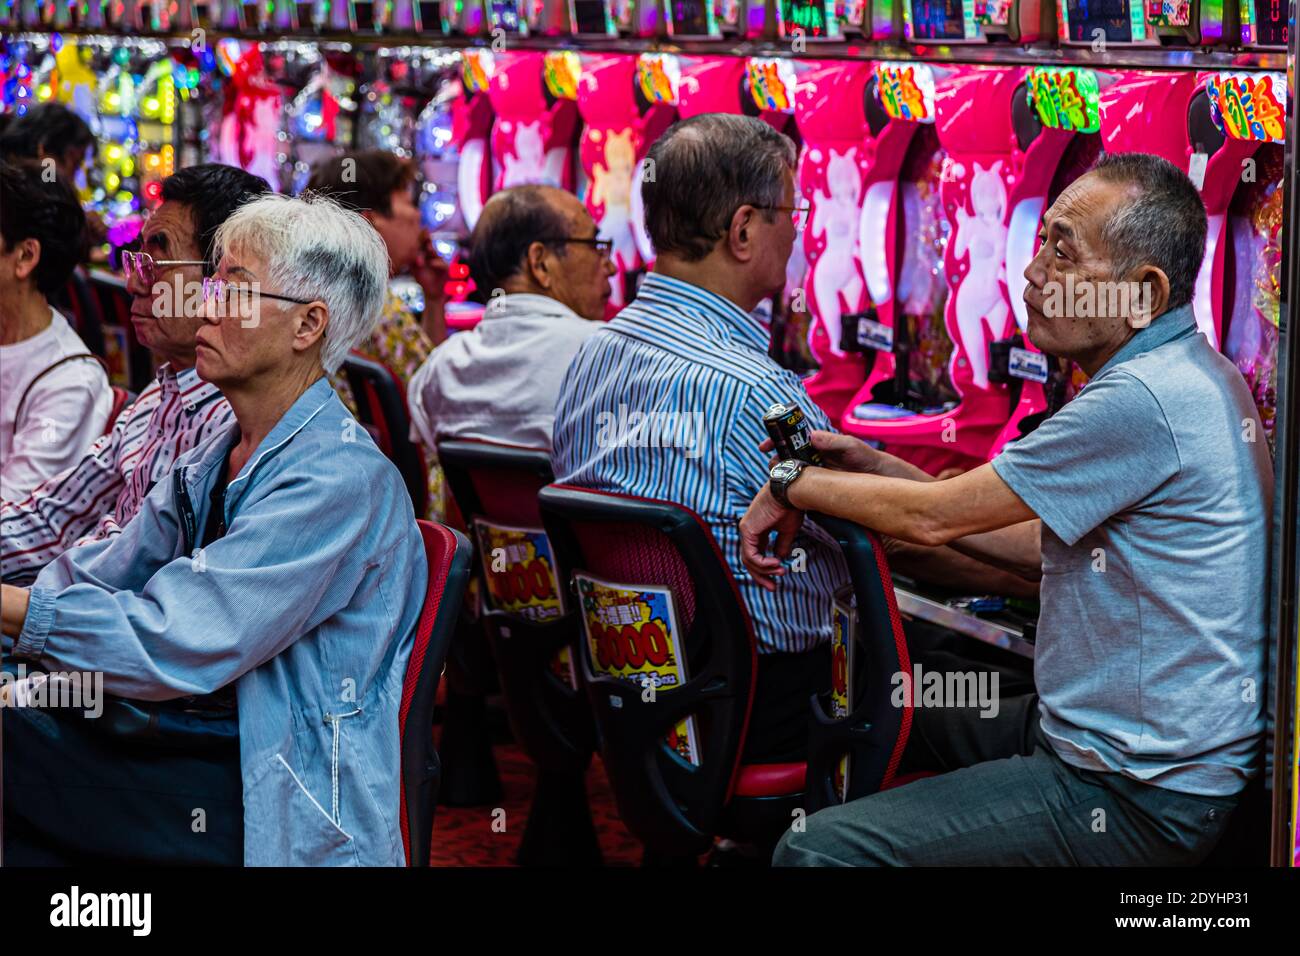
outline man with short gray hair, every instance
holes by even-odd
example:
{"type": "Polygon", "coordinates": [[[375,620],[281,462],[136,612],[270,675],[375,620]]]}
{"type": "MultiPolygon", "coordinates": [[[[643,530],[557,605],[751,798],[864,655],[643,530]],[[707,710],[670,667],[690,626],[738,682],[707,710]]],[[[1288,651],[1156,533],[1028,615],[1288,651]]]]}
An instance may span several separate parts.
{"type": "Polygon", "coordinates": [[[1256,407],[1239,371],[1198,332],[1191,301],[1206,242],[1206,209],[1184,172],[1155,155],[1109,155],[1065,190],[1044,216],[1039,251],[1025,270],[1029,338],[1040,350],[1075,361],[1091,379],[1071,403],[983,467],[943,482],[842,435],[836,459],[853,467],[776,469],[740,524],[746,565],[771,588],[784,573],[778,555],[807,510],[828,513],[919,545],[947,545],[1043,580],[1035,660],[1036,693],[1004,701],[992,719],[952,701],[917,707],[902,768],[940,774],[815,814],[779,844],[774,862],[786,865],[1184,865],[1199,862],[1215,847],[1249,780],[1259,772],[1266,678],[1267,593],[1272,467],[1256,407]],[[778,531],[777,554],[767,554],[772,530],[778,531]]]}
{"type": "Polygon", "coordinates": [[[805,757],[809,696],[830,685],[829,642],[833,594],[849,580],[838,546],[816,528],[798,538],[800,569],[779,595],[760,588],[742,564],[736,523],[748,502],[766,480],[768,456],[756,447],[765,435],[762,417],[776,402],[799,404],[815,428],[830,427],[795,375],[768,357],[769,330],[751,313],[761,301],[783,290],[787,263],[806,209],[795,200],[793,142],[757,118],[707,113],[675,124],[649,149],[647,166],[656,172],[642,184],[646,226],[658,256],[653,271],[645,277],[634,301],[583,345],[567,372],[556,411],[553,465],[558,482],[678,502],[692,509],[707,523],[730,566],[753,621],[758,647],[757,681],[745,755],[746,761],[793,761],[805,757]]]}

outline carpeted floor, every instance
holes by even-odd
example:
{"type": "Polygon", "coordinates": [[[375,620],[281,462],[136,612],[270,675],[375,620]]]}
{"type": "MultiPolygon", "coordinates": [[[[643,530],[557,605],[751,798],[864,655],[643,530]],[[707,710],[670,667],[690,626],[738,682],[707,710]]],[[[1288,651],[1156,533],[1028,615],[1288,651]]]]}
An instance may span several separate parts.
{"type": "MultiPolygon", "coordinates": [[[[526,822],[535,773],[533,765],[514,744],[497,744],[494,751],[504,793],[499,806],[466,808],[438,807],[435,821],[431,862],[432,866],[461,866],[496,867],[513,866],[526,822]],[[494,820],[501,821],[494,831],[494,820]]],[[[598,756],[587,774],[587,787],[594,822],[605,866],[637,866],[641,859],[641,846],[626,829],[618,817],[610,789],[598,756]]]]}

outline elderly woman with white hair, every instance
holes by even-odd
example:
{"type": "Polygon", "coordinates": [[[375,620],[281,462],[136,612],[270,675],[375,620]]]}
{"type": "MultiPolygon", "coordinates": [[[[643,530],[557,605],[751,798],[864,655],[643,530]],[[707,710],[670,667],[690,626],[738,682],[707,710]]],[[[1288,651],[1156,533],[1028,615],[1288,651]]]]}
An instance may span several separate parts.
{"type": "Polygon", "coordinates": [[[107,699],[101,720],[14,709],[6,714],[4,749],[5,862],[124,859],[132,862],[352,865],[400,865],[398,713],[404,673],[424,595],[427,566],[409,498],[399,475],[338,400],[326,377],[368,333],[383,306],[389,269],[384,243],[362,217],[325,200],[267,196],[244,205],[223,224],[217,236],[218,271],[204,283],[205,323],[198,332],[197,371],[228,398],[236,422],[182,458],[119,537],[72,549],[44,569],[30,590],[4,586],[2,618],[15,657],[48,672],[101,673],[107,699]],[[227,724],[237,728],[237,747],[219,738],[223,703],[227,724]]]}

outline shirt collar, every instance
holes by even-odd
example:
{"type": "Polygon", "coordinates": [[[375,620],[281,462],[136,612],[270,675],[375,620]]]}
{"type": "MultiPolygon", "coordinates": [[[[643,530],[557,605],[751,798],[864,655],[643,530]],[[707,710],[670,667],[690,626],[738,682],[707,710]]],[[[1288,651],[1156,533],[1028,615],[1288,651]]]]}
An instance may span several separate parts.
{"type": "Polygon", "coordinates": [[[1139,355],[1196,332],[1197,327],[1192,305],[1189,303],[1158,317],[1146,326],[1138,330],[1103,366],[1092,378],[1096,379],[1109,370],[1139,355]]]}
{"type": "Polygon", "coordinates": [[[216,386],[201,379],[198,375],[195,367],[191,366],[176,372],[169,363],[165,363],[158,368],[156,376],[164,396],[177,392],[181,397],[184,410],[188,413],[194,412],[205,400],[219,392],[216,386]]]}
{"type": "Polygon", "coordinates": [[[692,283],[657,273],[651,271],[642,281],[635,300],[637,304],[656,305],[688,310],[716,327],[724,329],[743,344],[766,354],[769,344],[769,335],[756,318],[725,297],[692,283]]]}
{"type": "Polygon", "coordinates": [[[571,319],[577,321],[585,321],[568,307],[555,298],[533,293],[511,293],[491,297],[484,311],[483,321],[499,320],[504,318],[515,319],[535,316],[549,319],[554,318],[571,319]]]}

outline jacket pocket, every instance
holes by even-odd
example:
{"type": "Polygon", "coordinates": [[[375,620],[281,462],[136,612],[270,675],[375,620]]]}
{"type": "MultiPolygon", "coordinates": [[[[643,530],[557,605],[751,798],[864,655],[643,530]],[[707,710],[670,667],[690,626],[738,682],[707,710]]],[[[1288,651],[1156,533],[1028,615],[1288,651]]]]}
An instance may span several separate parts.
{"type": "Polygon", "coordinates": [[[295,866],[344,866],[357,864],[356,845],[352,835],[332,819],[327,809],[307,787],[302,777],[283,754],[277,752],[266,757],[262,772],[247,790],[245,820],[246,862],[252,865],[295,866]]]}
{"type": "Polygon", "coordinates": [[[337,835],[347,842],[352,841],[352,836],[341,828],[337,816],[332,816],[307,789],[298,776],[280,754],[276,754],[275,757],[290,776],[299,793],[304,797],[337,835]]]}

